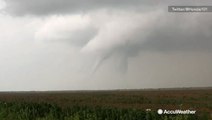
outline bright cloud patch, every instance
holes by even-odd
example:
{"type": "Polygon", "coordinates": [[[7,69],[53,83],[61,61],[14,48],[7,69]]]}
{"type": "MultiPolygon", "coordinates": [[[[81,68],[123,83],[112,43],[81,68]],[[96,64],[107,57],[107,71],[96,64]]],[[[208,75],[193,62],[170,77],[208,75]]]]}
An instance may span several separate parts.
{"type": "Polygon", "coordinates": [[[78,15],[62,16],[55,15],[55,16],[50,17],[45,19],[43,23],[36,33],[35,34],[35,39],[43,41],[43,40],[54,41],[61,41],[63,40],[71,42],[72,44],[79,45],[85,44],[88,40],[88,39],[92,37],[95,32],[95,30],[94,26],[91,25],[91,21],[89,17],[87,16],[78,15]]]}

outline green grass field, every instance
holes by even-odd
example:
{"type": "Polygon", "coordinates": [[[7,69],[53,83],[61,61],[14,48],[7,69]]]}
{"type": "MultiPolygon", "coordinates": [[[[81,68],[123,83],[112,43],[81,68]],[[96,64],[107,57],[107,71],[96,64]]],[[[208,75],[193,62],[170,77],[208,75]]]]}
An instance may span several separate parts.
{"type": "Polygon", "coordinates": [[[178,90],[141,90],[119,91],[77,91],[73,92],[69,91],[53,92],[4,92],[0,93],[0,120],[211,120],[212,110],[212,89],[180,89],[178,90]],[[196,110],[196,114],[190,115],[170,115],[164,114],[160,115],[156,112],[159,108],[163,109],[172,110],[180,109],[181,110],[196,110]]]}

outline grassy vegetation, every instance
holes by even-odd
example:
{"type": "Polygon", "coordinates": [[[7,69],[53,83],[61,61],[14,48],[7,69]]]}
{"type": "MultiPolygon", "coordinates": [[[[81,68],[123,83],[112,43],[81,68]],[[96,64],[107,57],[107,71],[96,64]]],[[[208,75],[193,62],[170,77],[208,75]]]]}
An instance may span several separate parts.
{"type": "Polygon", "coordinates": [[[134,109],[122,109],[106,107],[96,107],[78,106],[74,106],[66,108],[62,108],[55,105],[44,103],[22,103],[18,102],[18,103],[15,102],[11,103],[1,102],[0,105],[0,119],[3,120],[169,120],[167,119],[176,120],[197,120],[197,116],[190,115],[166,116],[158,115],[156,111],[147,112],[142,110],[134,109]]]}
{"type": "Polygon", "coordinates": [[[212,110],[211,106],[212,102],[212,90],[180,90],[168,91],[160,90],[158,91],[102,91],[98,92],[94,91],[86,92],[87,91],[75,92],[34,92],[6,93],[0,93],[0,120],[212,120],[211,116],[212,110]],[[159,108],[171,110],[178,109],[192,109],[197,110],[197,114],[193,115],[157,115],[157,109],[159,108]],[[146,111],[147,108],[152,110],[150,111],[146,111]]]}

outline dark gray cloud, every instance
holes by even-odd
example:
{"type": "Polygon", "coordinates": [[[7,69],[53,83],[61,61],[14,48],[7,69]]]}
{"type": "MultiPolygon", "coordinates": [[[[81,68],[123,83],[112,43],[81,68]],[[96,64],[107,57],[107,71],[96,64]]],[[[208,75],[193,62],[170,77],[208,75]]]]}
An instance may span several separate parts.
{"type": "Polygon", "coordinates": [[[113,9],[111,8],[118,9],[129,9],[141,10],[143,11],[148,9],[149,10],[154,10],[156,6],[157,7],[162,5],[163,6],[164,4],[164,9],[167,9],[168,4],[169,5],[196,5],[200,4],[203,5],[207,5],[211,3],[211,1],[209,0],[200,1],[198,0],[188,0],[184,1],[174,0],[165,0],[161,1],[147,0],[6,0],[7,5],[6,10],[8,12],[12,14],[19,15],[23,15],[30,14],[37,15],[58,14],[65,14],[77,12],[88,12],[89,10],[102,9],[113,9]]]}
{"type": "Polygon", "coordinates": [[[210,13],[199,13],[201,14],[195,13],[182,13],[184,14],[176,13],[166,13],[165,18],[160,18],[158,19],[158,23],[151,32],[151,35],[147,38],[146,42],[141,44],[136,47],[140,46],[140,49],[144,50],[155,51],[170,51],[168,52],[175,51],[212,51],[212,33],[211,35],[212,27],[212,23],[209,21],[212,21],[212,14],[210,13]],[[162,22],[164,20],[165,24],[162,22]]]}
{"type": "Polygon", "coordinates": [[[64,14],[76,12],[86,12],[89,10],[99,9],[106,8],[115,8],[117,9],[122,7],[126,8],[130,7],[135,8],[134,4],[135,5],[147,4],[154,4],[151,2],[147,2],[148,0],[123,0],[76,0],[30,0],[18,0],[20,1],[14,0],[7,0],[7,6],[6,11],[13,14],[18,15],[32,14],[37,15],[57,14],[64,14]]]}

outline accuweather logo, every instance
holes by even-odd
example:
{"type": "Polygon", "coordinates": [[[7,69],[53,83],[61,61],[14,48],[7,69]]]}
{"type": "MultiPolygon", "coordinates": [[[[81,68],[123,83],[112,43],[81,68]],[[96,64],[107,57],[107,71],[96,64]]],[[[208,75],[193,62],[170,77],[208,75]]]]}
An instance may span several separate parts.
{"type": "Polygon", "coordinates": [[[158,109],[157,113],[161,115],[162,114],[195,114],[196,112],[196,110],[166,110],[158,109]]]}

